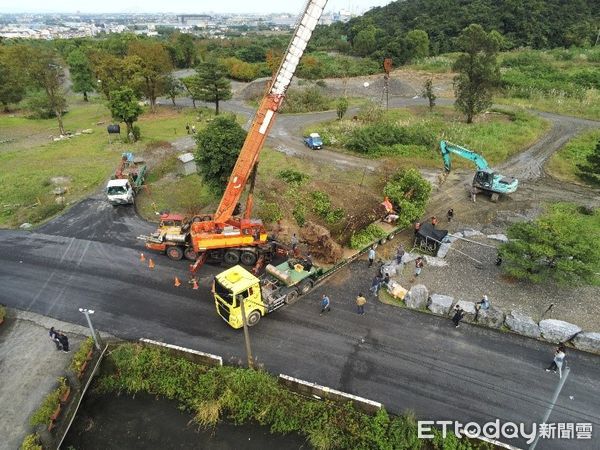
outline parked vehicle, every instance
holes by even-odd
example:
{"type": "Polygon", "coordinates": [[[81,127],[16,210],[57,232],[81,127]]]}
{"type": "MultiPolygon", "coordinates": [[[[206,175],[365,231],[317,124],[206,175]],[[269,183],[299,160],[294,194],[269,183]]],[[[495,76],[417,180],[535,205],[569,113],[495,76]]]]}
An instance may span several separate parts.
{"type": "Polygon", "coordinates": [[[313,150],[319,150],[323,148],[323,143],[322,139],[318,133],[311,133],[310,135],[304,138],[304,142],[306,146],[313,150]]]}
{"type": "Polygon", "coordinates": [[[106,188],[107,201],[114,206],[134,203],[136,194],[142,186],[144,182],[146,174],[146,166],[142,159],[134,157],[132,152],[122,153],[122,159],[111,180],[108,181],[106,188]]]}

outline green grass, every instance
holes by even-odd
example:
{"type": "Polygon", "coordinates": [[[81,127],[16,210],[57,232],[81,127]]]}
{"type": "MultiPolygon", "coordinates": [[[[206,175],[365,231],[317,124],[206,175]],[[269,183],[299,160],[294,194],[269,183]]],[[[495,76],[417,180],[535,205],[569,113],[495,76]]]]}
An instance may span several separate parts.
{"type": "Polygon", "coordinates": [[[549,112],[558,114],[595,120],[600,120],[600,91],[593,89],[585,91],[583,98],[579,98],[569,97],[559,92],[549,93],[543,93],[541,92],[532,94],[530,98],[502,97],[495,98],[495,103],[516,106],[523,108],[549,112]]]}
{"type": "MultiPolygon", "coordinates": [[[[484,155],[490,164],[494,165],[504,161],[536,141],[548,128],[549,124],[538,116],[521,111],[510,111],[494,110],[477,118],[475,123],[469,125],[464,122],[459,114],[451,107],[437,107],[430,113],[426,107],[394,109],[385,114],[385,119],[394,124],[406,128],[411,136],[419,142],[428,142],[428,144],[407,142],[390,145],[368,147],[362,155],[369,157],[390,157],[413,166],[435,167],[442,165],[438,147],[441,138],[464,146],[484,155]]],[[[325,122],[319,126],[312,126],[310,131],[318,131],[323,137],[326,145],[346,151],[344,147],[351,137],[355,129],[367,125],[351,120],[325,122]]],[[[456,160],[456,167],[471,167],[469,162],[456,160]]]]}
{"type": "Polygon", "coordinates": [[[109,144],[106,125],[111,122],[109,112],[98,98],[89,103],[69,98],[69,113],[64,117],[65,129],[75,132],[90,128],[93,134],[76,136],[69,140],[54,142],[48,136],[57,134],[56,119],[44,120],[27,119],[19,114],[0,114],[0,139],[13,139],[0,145],[0,227],[15,227],[24,222],[40,223],[61,210],[62,206],[56,204],[52,191],[55,187],[50,180],[54,177],[65,177],[69,180],[65,197],[67,203],[73,202],[101,188],[116,166],[123,151],[132,151],[143,156],[147,149],[159,142],[169,141],[185,135],[185,124],[195,122],[197,113],[192,110],[178,112],[168,108],[160,108],[157,114],[145,113],[138,123],[142,133],[140,141],[133,144],[124,143],[117,137],[109,144]]]}
{"type": "Polygon", "coordinates": [[[546,170],[554,177],[562,181],[580,183],[584,183],[577,175],[577,164],[585,163],[587,155],[591,154],[600,138],[600,130],[597,129],[583,134],[569,141],[566,145],[553,155],[546,166],[546,170]]]}

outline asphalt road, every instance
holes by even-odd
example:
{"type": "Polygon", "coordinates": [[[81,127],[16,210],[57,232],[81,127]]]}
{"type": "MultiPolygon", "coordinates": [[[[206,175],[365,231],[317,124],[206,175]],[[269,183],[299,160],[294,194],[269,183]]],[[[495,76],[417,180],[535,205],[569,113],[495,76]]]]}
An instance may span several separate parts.
{"type": "MultiPolygon", "coordinates": [[[[341,271],[298,303],[266,317],[251,331],[255,357],[272,373],[283,373],[380,401],[392,412],[411,410],[424,419],[486,422],[497,418],[502,421],[523,422],[539,421],[558,381],[558,377],[542,370],[551,360],[552,346],[533,340],[464,324],[457,330],[445,319],[393,307],[370,299],[363,317],[354,312],[353,297],[359,290],[366,291],[372,275],[363,260],[341,271]],[[331,296],[333,309],[331,313],[319,317],[319,298],[325,291],[331,296]]],[[[126,339],[150,338],[222,355],[226,361],[244,361],[243,333],[231,329],[216,315],[209,291],[210,278],[221,269],[212,265],[202,268],[201,288],[197,291],[172,285],[175,274],[185,279],[187,264],[156,255],[156,269],[152,270],[138,260],[142,246],[131,239],[151,227],[136,217],[132,209],[100,206],[101,198],[84,201],[36,232],[0,231],[0,302],[16,308],[35,312],[65,321],[84,324],[84,318],[78,311],[79,306],[96,310],[93,320],[98,328],[126,339]]],[[[572,370],[550,422],[587,422],[593,424],[595,441],[541,441],[539,449],[600,449],[600,358],[571,350],[567,356],[572,370]]]]}

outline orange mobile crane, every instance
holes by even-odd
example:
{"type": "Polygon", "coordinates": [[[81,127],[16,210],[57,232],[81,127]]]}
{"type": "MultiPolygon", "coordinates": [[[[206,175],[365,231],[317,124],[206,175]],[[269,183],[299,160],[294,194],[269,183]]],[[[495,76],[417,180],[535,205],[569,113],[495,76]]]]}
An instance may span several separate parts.
{"type": "Polygon", "coordinates": [[[172,242],[168,240],[168,233],[161,236],[160,229],[151,236],[139,237],[145,240],[148,248],[164,251],[173,259],[180,259],[184,254],[188,259],[196,255],[196,261],[191,267],[193,273],[209,258],[224,260],[228,264],[236,264],[240,262],[246,265],[254,265],[262,255],[273,252],[273,246],[267,242],[267,234],[261,219],[251,219],[253,204],[253,192],[259,154],[274,122],[275,116],[282,104],[287,90],[302,55],[326,5],[327,0],[309,0],[299,21],[287,50],[266,94],[258,108],[215,215],[196,216],[191,219],[191,223],[182,223],[180,232],[174,234],[171,227],[171,235],[178,238],[172,242]],[[250,185],[243,214],[238,216],[236,208],[249,181],[250,185]]]}

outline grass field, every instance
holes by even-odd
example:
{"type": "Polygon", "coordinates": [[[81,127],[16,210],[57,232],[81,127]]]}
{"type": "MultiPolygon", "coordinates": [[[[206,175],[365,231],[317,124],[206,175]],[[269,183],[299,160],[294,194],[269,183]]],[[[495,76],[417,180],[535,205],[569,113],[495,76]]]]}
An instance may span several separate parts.
{"type": "Polygon", "coordinates": [[[563,181],[586,184],[577,175],[577,164],[585,163],[586,158],[594,149],[598,141],[600,141],[600,130],[595,130],[579,136],[569,142],[558,152],[554,154],[546,166],[546,170],[554,177],[563,181]]]}
{"type": "Polygon", "coordinates": [[[146,113],[140,118],[141,140],[133,144],[126,144],[115,138],[109,145],[106,126],[110,121],[110,114],[102,102],[97,99],[87,103],[74,98],[69,98],[69,111],[64,117],[65,129],[75,132],[90,128],[93,134],[83,134],[67,140],[55,142],[49,137],[58,135],[55,119],[35,120],[25,118],[18,113],[0,115],[0,167],[0,227],[15,227],[24,222],[39,223],[61,210],[63,206],[56,203],[53,191],[58,185],[66,188],[65,200],[67,204],[98,190],[110,176],[116,166],[123,151],[132,151],[143,156],[147,149],[162,141],[172,140],[185,134],[185,122],[195,120],[195,114],[192,109],[180,113],[168,108],[161,108],[157,114],[146,113]],[[61,183],[52,182],[58,177],[62,178],[61,183]]]}
{"type": "MultiPolygon", "coordinates": [[[[406,142],[368,147],[361,153],[368,157],[391,157],[405,165],[421,167],[435,167],[441,164],[438,145],[440,139],[445,139],[473,150],[485,156],[490,164],[498,164],[526,148],[540,137],[548,128],[549,124],[538,116],[521,111],[495,110],[477,117],[474,124],[468,125],[452,107],[437,107],[431,112],[425,107],[414,107],[388,111],[385,116],[387,123],[406,129],[406,142]]],[[[325,122],[321,127],[310,127],[322,134],[327,144],[347,152],[346,146],[352,141],[353,134],[357,132],[357,128],[369,125],[350,120],[325,122]]],[[[456,166],[469,167],[471,163],[457,159],[456,166]]]]}

